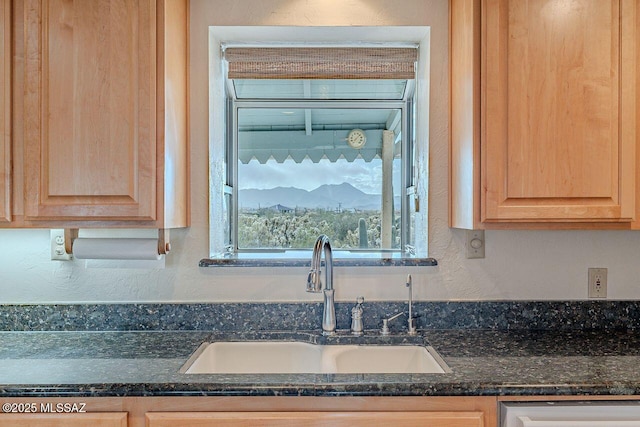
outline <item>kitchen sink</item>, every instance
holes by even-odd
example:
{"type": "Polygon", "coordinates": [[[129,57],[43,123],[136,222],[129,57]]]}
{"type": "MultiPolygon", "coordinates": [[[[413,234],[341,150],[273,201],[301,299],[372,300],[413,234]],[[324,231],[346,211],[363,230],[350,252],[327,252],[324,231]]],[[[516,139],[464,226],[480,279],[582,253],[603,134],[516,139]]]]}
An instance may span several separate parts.
{"type": "Polygon", "coordinates": [[[451,372],[446,364],[432,347],[415,345],[322,345],[300,342],[278,341],[243,341],[239,342],[221,342],[203,343],[181,369],[181,373],[192,374],[290,374],[313,373],[323,374],[406,373],[440,373],[451,372]]]}

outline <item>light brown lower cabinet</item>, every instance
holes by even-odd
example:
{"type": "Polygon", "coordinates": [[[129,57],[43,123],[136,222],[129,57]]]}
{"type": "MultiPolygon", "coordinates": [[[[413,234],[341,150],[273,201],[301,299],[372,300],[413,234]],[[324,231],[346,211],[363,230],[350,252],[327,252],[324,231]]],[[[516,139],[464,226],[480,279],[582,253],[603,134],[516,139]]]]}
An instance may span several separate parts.
{"type": "Polygon", "coordinates": [[[1,404],[24,405],[15,409],[24,412],[25,405],[34,405],[35,412],[65,404],[79,404],[87,413],[19,413],[0,414],[0,427],[209,427],[272,427],[276,426],[327,427],[369,427],[380,426],[409,427],[418,426],[441,427],[497,427],[497,399],[492,397],[272,397],[149,397],[43,398],[39,399],[27,398],[0,399],[1,404]]]}
{"type": "Polygon", "coordinates": [[[81,405],[87,413],[0,413],[0,427],[219,427],[266,427],[279,426],[322,427],[363,426],[367,427],[388,426],[401,427],[414,426],[437,427],[498,427],[498,406],[500,402],[571,401],[621,401],[625,400],[640,401],[640,396],[541,396],[416,397],[285,397],[281,396],[261,397],[220,396],[182,397],[127,397],[29,398],[0,398],[3,412],[7,405],[34,405],[38,411],[61,404],[81,405]]]}
{"type": "Polygon", "coordinates": [[[232,412],[148,413],[146,417],[148,427],[217,427],[221,426],[236,427],[296,427],[300,426],[309,427],[360,427],[383,426],[408,427],[426,426],[433,427],[483,427],[483,412],[430,412],[426,411],[404,412],[381,412],[369,411],[367,412],[232,412]]]}
{"type": "Polygon", "coordinates": [[[120,413],[59,413],[55,414],[47,413],[10,413],[0,414],[0,427],[85,427],[89,426],[94,427],[128,427],[127,421],[128,415],[125,411],[120,413]]]}

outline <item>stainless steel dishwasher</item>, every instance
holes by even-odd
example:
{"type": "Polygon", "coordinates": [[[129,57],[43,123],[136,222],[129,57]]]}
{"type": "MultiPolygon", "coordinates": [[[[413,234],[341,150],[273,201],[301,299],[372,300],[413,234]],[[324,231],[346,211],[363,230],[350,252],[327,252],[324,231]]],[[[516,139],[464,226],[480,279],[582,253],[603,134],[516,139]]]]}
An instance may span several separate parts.
{"type": "Polygon", "coordinates": [[[502,403],[500,407],[500,427],[640,427],[640,402],[634,401],[565,401],[561,402],[514,402],[502,403]]]}

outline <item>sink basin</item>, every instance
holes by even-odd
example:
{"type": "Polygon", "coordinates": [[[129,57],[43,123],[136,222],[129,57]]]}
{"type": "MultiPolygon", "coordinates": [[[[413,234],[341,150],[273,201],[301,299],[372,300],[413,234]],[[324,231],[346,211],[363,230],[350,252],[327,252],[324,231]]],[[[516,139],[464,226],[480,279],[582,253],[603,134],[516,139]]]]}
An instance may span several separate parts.
{"type": "Polygon", "coordinates": [[[180,371],[189,374],[288,374],[311,373],[442,373],[451,372],[433,348],[413,345],[321,345],[299,342],[275,341],[247,341],[243,342],[225,342],[203,343],[180,371]]]}

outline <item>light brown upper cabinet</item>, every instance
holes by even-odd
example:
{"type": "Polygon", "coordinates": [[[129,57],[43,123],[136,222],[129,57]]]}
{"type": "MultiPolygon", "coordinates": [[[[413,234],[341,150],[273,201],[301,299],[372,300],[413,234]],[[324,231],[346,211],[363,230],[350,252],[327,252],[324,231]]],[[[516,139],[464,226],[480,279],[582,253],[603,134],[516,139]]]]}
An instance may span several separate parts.
{"type": "Polygon", "coordinates": [[[123,225],[167,228],[186,226],[188,222],[187,193],[187,0],[24,0],[25,39],[24,44],[24,226],[56,225],[60,226],[123,225]]]}
{"type": "Polygon", "coordinates": [[[603,228],[610,227],[629,228],[636,215],[636,169],[637,69],[640,4],[635,0],[451,0],[451,71],[450,226],[464,228],[547,227],[603,228]]]}
{"type": "Polygon", "coordinates": [[[10,0],[0,0],[0,224],[10,222],[12,217],[11,206],[11,121],[11,9],[11,5],[10,0]]]}

